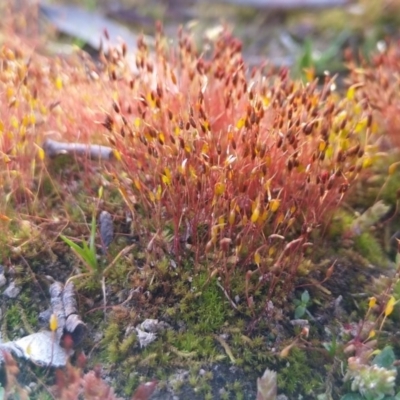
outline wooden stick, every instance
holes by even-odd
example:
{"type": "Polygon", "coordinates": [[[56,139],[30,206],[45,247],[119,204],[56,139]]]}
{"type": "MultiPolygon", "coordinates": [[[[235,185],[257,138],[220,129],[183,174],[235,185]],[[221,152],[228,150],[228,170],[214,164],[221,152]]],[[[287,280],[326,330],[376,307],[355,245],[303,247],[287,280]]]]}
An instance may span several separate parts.
{"type": "Polygon", "coordinates": [[[60,142],[50,139],[46,139],[42,146],[47,156],[51,158],[54,158],[60,155],[65,154],[73,155],[78,156],[87,156],[92,159],[111,160],[114,158],[112,148],[108,147],[108,146],[78,143],[74,143],[60,142]]]}

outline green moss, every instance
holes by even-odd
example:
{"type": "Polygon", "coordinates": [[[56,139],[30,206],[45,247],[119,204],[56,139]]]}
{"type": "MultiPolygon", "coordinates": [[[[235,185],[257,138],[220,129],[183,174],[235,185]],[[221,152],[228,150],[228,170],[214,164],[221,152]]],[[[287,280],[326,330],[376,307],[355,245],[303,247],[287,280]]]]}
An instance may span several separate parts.
{"type": "Polygon", "coordinates": [[[201,273],[193,277],[191,288],[182,300],[180,304],[180,312],[183,319],[198,333],[210,333],[217,332],[223,325],[227,317],[227,309],[226,300],[223,296],[222,290],[217,286],[215,280],[211,281],[207,283],[208,277],[208,273],[201,273]]]}
{"type": "Polygon", "coordinates": [[[307,395],[311,394],[311,391],[319,387],[323,381],[323,379],[318,372],[318,365],[321,365],[321,359],[314,361],[311,352],[306,352],[295,347],[291,350],[289,355],[285,360],[285,364],[278,370],[279,372],[277,376],[278,380],[278,387],[280,391],[290,394],[303,395],[307,395]],[[313,365],[315,361],[317,365],[313,365]]]}
{"type": "Polygon", "coordinates": [[[381,266],[386,266],[388,262],[387,258],[384,253],[381,245],[371,232],[365,232],[359,235],[354,238],[354,242],[355,250],[359,252],[362,256],[368,260],[373,264],[381,266]]]}

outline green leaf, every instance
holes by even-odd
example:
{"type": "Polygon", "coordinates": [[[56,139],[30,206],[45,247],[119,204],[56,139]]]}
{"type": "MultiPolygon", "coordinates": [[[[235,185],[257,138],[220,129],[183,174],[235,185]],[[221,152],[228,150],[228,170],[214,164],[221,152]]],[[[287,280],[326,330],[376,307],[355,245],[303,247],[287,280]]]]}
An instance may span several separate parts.
{"type": "Polygon", "coordinates": [[[337,347],[337,343],[336,336],[333,336],[331,342],[327,342],[323,343],[323,347],[327,350],[330,356],[333,357],[336,355],[337,347]]]}
{"type": "Polygon", "coordinates": [[[310,299],[309,293],[306,289],[302,294],[301,299],[302,303],[305,305],[307,305],[310,299]]]}
{"type": "Polygon", "coordinates": [[[298,305],[300,306],[296,307],[295,312],[295,318],[298,319],[304,316],[306,309],[307,308],[303,305],[298,305]]]}
{"type": "Polygon", "coordinates": [[[96,229],[96,221],[95,212],[94,210],[92,217],[91,227],[90,240],[90,249],[95,255],[96,251],[95,245],[96,229]]]}
{"type": "Polygon", "coordinates": [[[372,362],[372,363],[381,367],[389,369],[389,368],[393,368],[393,364],[396,359],[393,350],[391,346],[386,346],[380,353],[376,355],[372,362]]]}
{"type": "Polygon", "coordinates": [[[97,269],[97,263],[96,254],[92,252],[91,252],[86,242],[83,242],[83,247],[81,247],[66,237],[62,235],[60,235],[60,237],[75,253],[81,260],[85,265],[93,271],[97,269]]]}

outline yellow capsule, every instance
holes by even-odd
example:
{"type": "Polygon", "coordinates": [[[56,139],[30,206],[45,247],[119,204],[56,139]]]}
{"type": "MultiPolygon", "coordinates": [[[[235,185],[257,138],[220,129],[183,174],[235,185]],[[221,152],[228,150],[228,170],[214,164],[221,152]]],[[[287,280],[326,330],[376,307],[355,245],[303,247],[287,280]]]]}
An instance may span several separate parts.
{"type": "Polygon", "coordinates": [[[251,217],[251,221],[252,223],[256,223],[259,217],[260,213],[259,207],[256,207],[253,212],[251,217]]]}
{"type": "Polygon", "coordinates": [[[215,195],[220,196],[225,192],[225,184],[220,182],[216,183],[214,190],[215,195]]]}
{"type": "Polygon", "coordinates": [[[50,319],[49,324],[51,331],[53,331],[53,332],[57,330],[58,325],[57,318],[55,314],[51,314],[51,315],[50,319]]]}
{"type": "Polygon", "coordinates": [[[272,212],[276,212],[278,209],[280,205],[280,199],[272,199],[269,204],[270,204],[270,208],[272,212]]]}
{"type": "Polygon", "coordinates": [[[234,224],[236,215],[234,209],[232,209],[229,214],[228,221],[231,226],[234,224]]]}

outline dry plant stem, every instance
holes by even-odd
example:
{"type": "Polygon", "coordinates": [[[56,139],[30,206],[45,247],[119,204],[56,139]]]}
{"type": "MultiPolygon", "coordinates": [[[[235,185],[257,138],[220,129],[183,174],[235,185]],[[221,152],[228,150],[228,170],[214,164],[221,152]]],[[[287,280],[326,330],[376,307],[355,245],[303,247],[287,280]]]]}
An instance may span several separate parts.
{"type": "Polygon", "coordinates": [[[77,156],[89,156],[89,158],[94,159],[109,160],[113,159],[113,150],[108,146],[88,144],[59,142],[51,139],[46,139],[43,144],[43,148],[45,152],[48,157],[53,158],[59,155],[66,154],[77,156]]]}
{"type": "Polygon", "coordinates": [[[234,302],[229,296],[227,292],[223,287],[218,281],[217,279],[216,283],[218,287],[222,290],[225,296],[228,300],[234,309],[237,311],[238,309],[235,303],[234,302]]]}

